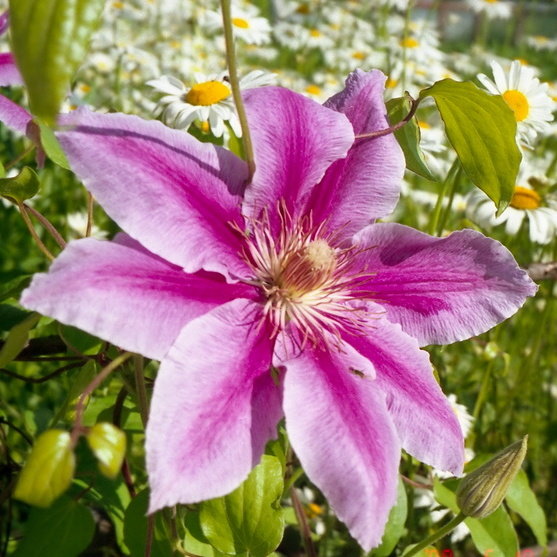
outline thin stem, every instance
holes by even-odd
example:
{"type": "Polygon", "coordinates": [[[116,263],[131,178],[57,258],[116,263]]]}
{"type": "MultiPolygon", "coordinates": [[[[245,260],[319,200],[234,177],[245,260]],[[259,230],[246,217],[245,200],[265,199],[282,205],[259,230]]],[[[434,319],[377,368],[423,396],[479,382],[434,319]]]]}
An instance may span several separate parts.
{"type": "Polygon", "coordinates": [[[440,217],[444,199],[449,187],[453,180],[456,172],[459,167],[459,162],[456,158],[449,170],[446,178],[442,184],[440,192],[436,203],[431,221],[430,220],[429,233],[432,235],[436,234],[438,227],[440,217]]]}
{"type": "Polygon", "coordinates": [[[125,352],[116,358],[103,368],[85,389],[80,396],[76,405],[74,425],[71,436],[72,446],[76,444],[78,439],[81,434],[84,410],[85,410],[85,402],[87,399],[100,384],[116,369],[133,355],[131,352],[125,352]]]}
{"type": "Polygon", "coordinates": [[[154,538],[155,514],[147,515],[147,529],[145,547],[145,551],[144,556],[149,557],[151,556],[153,540],[154,538]]]}
{"type": "Polygon", "coordinates": [[[460,513],[456,516],[444,526],[413,547],[409,552],[403,554],[403,557],[410,557],[417,554],[422,550],[438,541],[440,539],[445,536],[449,533],[457,526],[467,518],[463,513],[460,513]]]}
{"type": "Polygon", "coordinates": [[[35,145],[33,145],[28,148],[16,158],[5,165],[5,170],[8,170],[15,166],[35,149],[35,145]]]}
{"type": "Polygon", "coordinates": [[[301,534],[306,553],[310,557],[317,557],[317,554],[311,538],[311,533],[303,507],[300,501],[295,487],[292,487],[290,491],[292,502],[297,520],[301,530],[301,534]]]}
{"type": "Polygon", "coordinates": [[[1,372],[14,378],[29,383],[39,384],[47,381],[55,377],[60,375],[66,371],[79,367],[84,365],[85,361],[80,361],[78,362],[73,362],[60,368],[49,374],[39,378],[33,378],[24,376],[4,368],[0,368],[0,372],[1,372]]]}
{"type": "Polygon", "coordinates": [[[249,173],[249,181],[251,181],[255,171],[255,161],[253,148],[246,114],[241,95],[238,77],[231,17],[231,4],[230,0],[221,0],[221,7],[223,19],[225,44],[226,44],[226,58],[231,88],[242,131],[242,142],[249,173]]]}
{"type": "Polygon", "coordinates": [[[51,261],[55,259],[54,255],[48,250],[40,238],[35,230],[27,212],[26,207],[21,201],[17,201],[17,203],[20,213],[32,236],[35,242],[39,248],[47,258],[51,261]]]}
{"type": "MultiPolygon", "coordinates": [[[[112,422],[116,427],[121,428],[121,423],[123,406],[128,393],[126,386],[122,387],[117,396],[113,409],[113,413],[112,422]]],[[[127,489],[131,498],[136,497],[136,492],[127,458],[124,458],[121,470],[122,476],[127,489]]]]}
{"type": "Polygon", "coordinates": [[[136,354],[133,356],[134,366],[134,373],[136,392],[138,403],[138,407],[144,428],[146,427],[149,413],[149,410],[147,394],[145,386],[145,382],[143,362],[143,356],[136,354]]]}
{"type": "Polygon", "coordinates": [[[21,429],[13,424],[5,418],[4,417],[0,417],[0,424],[4,424],[6,425],[20,434],[28,444],[32,446],[33,442],[31,438],[21,429]]]}
{"type": "Polygon", "coordinates": [[[87,222],[86,226],[85,237],[90,237],[92,229],[93,223],[93,218],[94,200],[93,195],[89,192],[87,192],[87,222]]]}
{"type": "Polygon", "coordinates": [[[62,236],[47,218],[38,211],[32,207],[26,204],[23,204],[27,211],[31,213],[41,224],[50,234],[62,250],[66,246],[66,242],[62,236]]]}
{"type": "Polygon", "coordinates": [[[415,114],[420,102],[420,99],[411,99],[411,106],[409,111],[407,115],[399,122],[388,128],[371,132],[356,135],[354,139],[370,139],[379,137],[391,134],[400,129],[404,126],[412,119],[415,114]]]}

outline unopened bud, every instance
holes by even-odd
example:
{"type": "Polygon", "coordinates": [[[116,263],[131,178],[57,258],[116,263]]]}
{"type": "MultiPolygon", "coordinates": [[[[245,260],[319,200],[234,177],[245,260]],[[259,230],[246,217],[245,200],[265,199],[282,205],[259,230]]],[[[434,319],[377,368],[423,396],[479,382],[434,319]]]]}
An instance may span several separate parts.
{"type": "Polygon", "coordinates": [[[496,510],[501,504],[511,483],[518,472],[526,455],[527,447],[527,435],[521,440],[504,449],[487,462],[463,478],[457,490],[457,504],[464,515],[476,518],[484,518],[496,510]]]}

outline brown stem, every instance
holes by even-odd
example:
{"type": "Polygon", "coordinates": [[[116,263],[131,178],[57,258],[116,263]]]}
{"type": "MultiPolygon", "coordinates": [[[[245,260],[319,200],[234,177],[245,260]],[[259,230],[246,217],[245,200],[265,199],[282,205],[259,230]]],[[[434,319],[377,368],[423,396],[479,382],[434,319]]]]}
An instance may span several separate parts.
{"type": "Polygon", "coordinates": [[[154,536],[155,516],[156,515],[152,514],[147,516],[147,532],[144,557],[150,557],[151,555],[153,540],[154,536]]]}
{"type": "Polygon", "coordinates": [[[0,368],[0,372],[1,372],[12,377],[28,383],[39,384],[47,381],[55,377],[60,375],[66,371],[79,367],[83,366],[85,362],[83,360],[78,362],[73,362],[62,367],[58,369],[51,373],[39,378],[33,378],[24,376],[17,373],[4,368],[0,368]]]}
{"type": "Polygon", "coordinates": [[[87,192],[87,222],[86,226],[85,237],[90,237],[92,229],[93,223],[93,216],[94,200],[93,195],[89,192],[87,192]]]}
{"type": "Polygon", "coordinates": [[[415,488],[421,489],[432,490],[434,485],[430,484],[425,484],[417,482],[401,474],[401,478],[403,482],[415,488]]]}
{"type": "MultiPolygon", "coordinates": [[[[128,393],[126,388],[124,385],[119,392],[116,399],[113,410],[113,424],[119,428],[121,427],[121,422],[123,406],[128,393]]],[[[128,460],[125,457],[121,469],[122,476],[131,498],[136,497],[136,492],[131,473],[128,460]]]]}
{"type": "Polygon", "coordinates": [[[48,219],[38,211],[32,207],[26,204],[23,204],[26,210],[32,214],[50,234],[62,250],[66,246],[66,242],[64,239],[48,219]]]}
{"type": "Polygon", "coordinates": [[[410,121],[414,116],[419,104],[420,100],[418,99],[411,99],[411,107],[407,115],[399,122],[388,128],[371,132],[356,135],[354,139],[370,139],[379,137],[391,134],[400,129],[410,121]]]}
{"type": "Polygon", "coordinates": [[[27,212],[26,206],[20,201],[17,201],[17,203],[20,213],[32,236],[36,243],[39,248],[47,258],[51,261],[55,259],[54,255],[48,250],[40,238],[35,230],[27,212]]]}
{"type": "Polygon", "coordinates": [[[303,507],[300,501],[295,487],[292,487],[290,491],[294,511],[301,530],[301,534],[306,553],[310,557],[317,557],[316,551],[311,538],[311,533],[303,507]]]}
{"type": "Polygon", "coordinates": [[[5,165],[5,170],[8,170],[15,166],[35,149],[35,145],[33,145],[28,148],[16,158],[5,165]]]}

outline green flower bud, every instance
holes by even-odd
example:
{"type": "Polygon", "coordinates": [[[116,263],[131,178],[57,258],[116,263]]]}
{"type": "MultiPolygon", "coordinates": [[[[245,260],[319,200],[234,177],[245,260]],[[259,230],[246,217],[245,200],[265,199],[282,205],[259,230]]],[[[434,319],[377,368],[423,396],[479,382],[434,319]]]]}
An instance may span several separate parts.
{"type": "Polygon", "coordinates": [[[487,462],[463,478],[456,493],[457,503],[464,515],[476,518],[484,518],[496,510],[501,504],[511,483],[518,472],[526,455],[528,436],[504,449],[487,462]]]}
{"type": "Polygon", "coordinates": [[[89,445],[99,462],[99,468],[102,474],[112,479],[116,477],[120,470],[125,455],[126,447],[126,437],[124,433],[115,426],[109,423],[102,422],[93,426],[89,431],[86,438],[89,445]]]}

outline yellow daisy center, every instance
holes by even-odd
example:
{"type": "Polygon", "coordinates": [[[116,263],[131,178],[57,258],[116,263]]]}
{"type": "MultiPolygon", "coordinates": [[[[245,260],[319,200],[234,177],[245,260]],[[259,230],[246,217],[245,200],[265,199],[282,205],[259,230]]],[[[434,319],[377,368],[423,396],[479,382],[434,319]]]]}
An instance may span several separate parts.
{"type": "Polygon", "coordinates": [[[397,86],[398,82],[398,80],[394,79],[389,77],[386,82],[385,87],[389,89],[391,89],[397,86]]]}
{"type": "Polygon", "coordinates": [[[484,0],[488,3],[496,3],[499,1],[497,0],[484,0]]]}
{"type": "Polygon", "coordinates": [[[206,106],[215,104],[225,99],[230,96],[231,90],[224,83],[217,81],[209,81],[197,84],[192,87],[185,96],[185,100],[188,104],[206,106]]]}
{"type": "Polygon", "coordinates": [[[516,209],[523,210],[540,208],[541,203],[541,197],[536,191],[522,186],[516,186],[510,203],[510,206],[516,209]]]}
{"type": "Polygon", "coordinates": [[[239,28],[246,29],[250,27],[250,25],[248,21],[242,18],[232,18],[232,21],[231,19],[233,25],[239,28]]]}
{"type": "Polygon", "coordinates": [[[311,84],[307,86],[305,90],[306,92],[312,95],[318,95],[321,93],[321,89],[317,85],[311,84]]]}
{"type": "Polygon", "coordinates": [[[310,31],[310,35],[313,37],[320,37],[322,34],[319,30],[315,29],[311,29],[310,31]]]}
{"type": "Polygon", "coordinates": [[[418,126],[422,129],[431,129],[431,125],[428,123],[423,121],[419,121],[418,124],[418,126]]]}
{"type": "Polygon", "coordinates": [[[352,57],[358,60],[364,60],[366,56],[365,53],[361,52],[362,51],[357,51],[352,54],[352,57]]]}
{"type": "Polygon", "coordinates": [[[414,38],[410,37],[403,39],[400,41],[400,45],[405,48],[415,48],[419,46],[419,42],[414,38]]]}
{"type": "Polygon", "coordinates": [[[517,122],[525,120],[528,116],[529,112],[529,104],[527,99],[525,95],[521,92],[517,90],[508,90],[503,93],[503,98],[507,104],[513,111],[517,122]]]}

